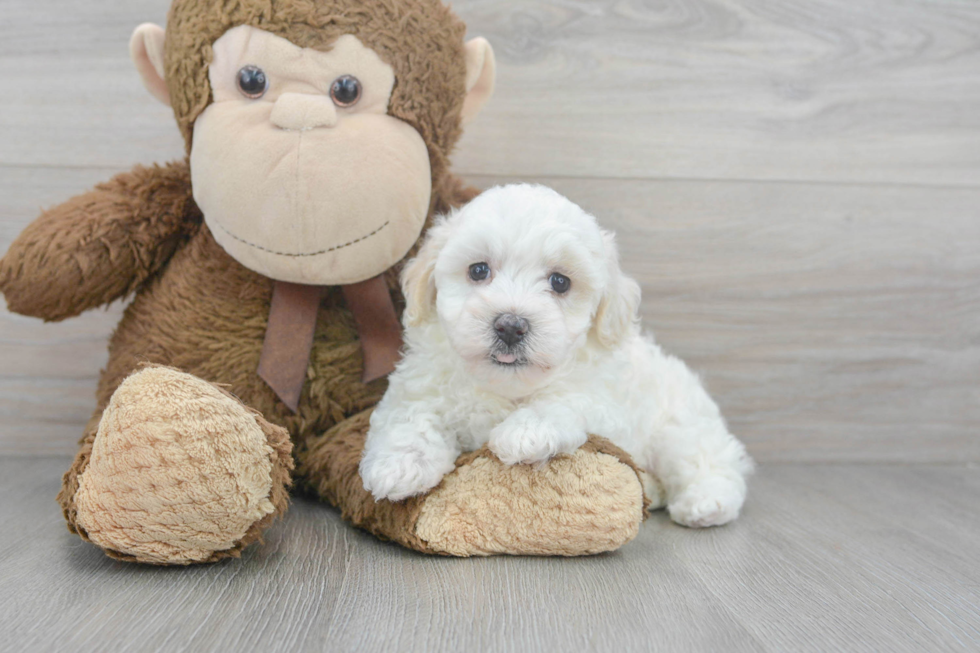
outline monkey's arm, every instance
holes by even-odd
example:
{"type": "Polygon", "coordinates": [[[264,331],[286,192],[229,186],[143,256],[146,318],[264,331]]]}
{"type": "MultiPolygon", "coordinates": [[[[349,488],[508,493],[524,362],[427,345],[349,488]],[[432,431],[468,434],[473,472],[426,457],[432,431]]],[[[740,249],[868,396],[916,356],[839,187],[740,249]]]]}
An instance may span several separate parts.
{"type": "Polygon", "coordinates": [[[165,166],[137,167],[44,213],[20,234],[0,262],[0,289],[11,311],[52,321],[62,320],[132,293],[168,261],[183,238],[197,228],[201,217],[192,198],[189,168],[186,162],[175,162],[165,166]]]}

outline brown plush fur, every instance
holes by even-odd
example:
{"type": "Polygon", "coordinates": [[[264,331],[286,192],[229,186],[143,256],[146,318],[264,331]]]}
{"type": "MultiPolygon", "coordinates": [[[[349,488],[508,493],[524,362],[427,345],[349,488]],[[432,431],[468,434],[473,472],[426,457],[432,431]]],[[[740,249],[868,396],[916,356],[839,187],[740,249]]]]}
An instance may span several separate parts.
{"type": "MultiPolygon", "coordinates": [[[[355,434],[363,438],[359,414],[376,404],[387,386],[383,379],[366,385],[360,381],[362,359],[353,317],[345,307],[339,287],[328,291],[321,304],[308,375],[297,413],[293,414],[256,374],[263,341],[273,282],[241,266],[218,246],[190,200],[187,219],[189,233],[162,272],[143,287],[125,312],[109,344],[110,359],[100,378],[97,394],[97,409],[83,436],[79,453],[66,475],[59,499],[70,528],[77,533],[73,502],[79,477],[86,468],[102,411],[121,382],[138,367],[147,363],[171,366],[229,389],[235,396],[276,424],[286,427],[302,453],[306,439],[329,431],[333,435],[355,434]]],[[[476,193],[454,178],[444,177],[444,185],[435,190],[432,213],[445,211],[471,198],[476,193]]],[[[0,270],[10,270],[22,251],[19,238],[0,264],[0,270]]],[[[43,215],[33,226],[35,233],[53,213],[58,219],[47,226],[63,230],[65,214],[58,211],[43,215]]],[[[397,269],[387,274],[399,311],[404,304],[397,287],[397,269]]],[[[269,522],[268,518],[250,532],[253,541],[269,522]]],[[[239,549],[216,553],[214,560],[235,554],[239,549]]],[[[23,312],[37,315],[36,307],[21,307],[23,312]]],[[[112,248],[103,255],[111,262],[116,254],[112,248]]],[[[346,474],[356,475],[356,460],[346,474]]],[[[333,480],[316,479],[311,482],[332,484],[333,480]]],[[[89,206],[79,198],[75,199],[77,206],[89,206]]],[[[189,177],[184,193],[190,193],[189,177]]],[[[113,241],[102,241],[107,248],[113,241]]]]}
{"type": "Polygon", "coordinates": [[[433,177],[438,182],[448,169],[448,156],[461,133],[460,116],[465,95],[465,59],[463,49],[464,24],[439,0],[331,0],[327,3],[307,0],[175,0],[168,16],[165,55],[165,73],[175,114],[189,152],[195,120],[211,101],[206,68],[212,57],[211,44],[232,26],[250,25],[288,39],[299,46],[328,51],[336,38],[344,34],[352,34],[394,68],[396,80],[389,107],[389,114],[410,124],[420,133],[428,146],[433,177]]]}
{"type": "Polygon", "coordinates": [[[398,503],[386,501],[376,502],[364,488],[357,471],[369,423],[370,409],[339,424],[321,436],[307,439],[297,452],[299,476],[307,489],[342,509],[342,517],[380,537],[426,553],[436,553],[425,542],[416,536],[414,526],[419,514],[424,497],[414,497],[398,503]]]}
{"type": "Polygon", "coordinates": [[[137,167],[90,191],[44,213],[17,238],[0,265],[0,287],[11,311],[52,321],[62,320],[133,293],[164,266],[185,238],[196,230],[202,219],[191,198],[189,170],[185,164],[174,164],[164,167],[137,167]]]}
{"type": "MultiPolygon", "coordinates": [[[[12,245],[0,263],[0,287],[12,311],[56,321],[131,294],[136,294],[111,339],[109,361],[99,380],[96,407],[58,498],[70,529],[81,534],[74,498],[89,461],[101,417],[116,389],[133,371],[146,364],[170,366],[226,389],[265,419],[257,418],[279,459],[270,498],[277,510],[253,525],[234,549],[216,552],[208,561],[236,555],[285,509],[290,461],[280,427],[285,427],[294,442],[301,484],[340,507],[345,517],[379,535],[418,550],[433,552],[413,531],[424,497],[399,504],[373,501],[363,489],[356,471],[370,410],[382,396],[387,382],[361,383],[361,354],[355,324],[338,288],[329,289],[321,302],[308,375],[295,415],[256,374],[267,322],[273,281],[244,268],[217,245],[194,202],[187,162],[160,167],[138,168],[41,215],[12,245]]],[[[190,148],[193,121],[210,101],[206,72],[212,42],[232,25],[249,24],[283,36],[300,45],[324,49],[341,33],[353,33],[391,64],[397,75],[389,112],[414,126],[426,141],[433,169],[433,191],[429,217],[464,203],[477,194],[447,172],[448,156],[460,133],[459,116],[464,96],[463,25],[437,0],[174,0],[167,31],[166,68],[175,113],[190,148]]],[[[399,313],[404,303],[396,284],[401,262],[385,274],[399,313]]],[[[114,550],[108,555],[133,560],[114,550]]]]}

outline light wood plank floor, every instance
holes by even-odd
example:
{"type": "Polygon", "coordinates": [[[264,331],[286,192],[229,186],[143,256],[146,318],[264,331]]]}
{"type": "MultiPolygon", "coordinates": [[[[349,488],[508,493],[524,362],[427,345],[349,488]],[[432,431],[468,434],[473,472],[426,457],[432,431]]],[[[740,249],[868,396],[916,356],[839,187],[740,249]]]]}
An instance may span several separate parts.
{"type": "Polygon", "coordinates": [[[350,528],[327,506],[299,498],[263,544],[249,550],[241,560],[194,568],[154,568],[117,563],[68,533],[53,498],[68,458],[0,459],[0,496],[21,498],[5,505],[0,541],[0,620],[4,651],[55,651],[376,651],[901,651],[980,650],[980,519],[980,468],[969,466],[770,465],[762,468],[752,484],[743,518],[724,528],[696,531],[675,526],[660,512],[644,523],[639,538],[613,554],[578,559],[528,558],[449,559],[415,554],[350,528]]]}

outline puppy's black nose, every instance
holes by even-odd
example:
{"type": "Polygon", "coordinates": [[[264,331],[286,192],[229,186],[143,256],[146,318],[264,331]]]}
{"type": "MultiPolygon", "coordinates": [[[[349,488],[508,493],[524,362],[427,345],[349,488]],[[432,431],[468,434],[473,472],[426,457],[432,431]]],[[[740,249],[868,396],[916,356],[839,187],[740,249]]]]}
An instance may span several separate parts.
{"type": "Polygon", "coordinates": [[[499,339],[509,346],[513,346],[522,340],[526,335],[529,325],[527,320],[513,314],[502,314],[495,319],[494,328],[499,339]]]}

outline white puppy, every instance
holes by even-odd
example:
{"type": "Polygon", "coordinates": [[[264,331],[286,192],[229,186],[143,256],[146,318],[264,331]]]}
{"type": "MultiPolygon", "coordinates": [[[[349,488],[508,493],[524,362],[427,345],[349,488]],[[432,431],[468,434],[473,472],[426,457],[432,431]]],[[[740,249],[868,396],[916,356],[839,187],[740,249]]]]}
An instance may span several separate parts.
{"type": "Polygon", "coordinates": [[[716,405],[683,362],[664,353],[639,327],[640,286],[621,272],[613,236],[598,227],[594,218],[558,193],[541,186],[513,185],[491,189],[433,226],[417,257],[407,264],[402,279],[407,305],[404,316],[406,352],[390,380],[390,387],[372,415],[360,472],[365,487],[377,499],[399,500],[431,490],[452,469],[459,454],[486,444],[506,464],[539,463],[581,447],[590,432],[612,440],[660,483],[645,484],[657,506],[667,505],[672,520],[688,526],[721,525],[736,518],[747,494],[745,478],[753,466],[741,443],[728,431],[716,405]]]}

